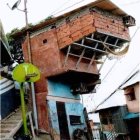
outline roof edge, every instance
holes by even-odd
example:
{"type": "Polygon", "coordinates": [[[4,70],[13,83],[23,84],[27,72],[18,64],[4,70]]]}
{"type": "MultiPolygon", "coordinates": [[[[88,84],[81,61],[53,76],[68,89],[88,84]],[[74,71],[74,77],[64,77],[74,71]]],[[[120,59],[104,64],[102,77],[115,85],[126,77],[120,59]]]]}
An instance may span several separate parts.
{"type": "Polygon", "coordinates": [[[48,20],[38,24],[34,25],[31,27],[27,29],[25,28],[22,30],[18,32],[13,34],[12,37],[15,38],[23,35],[27,35],[26,34],[27,31],[31,32],[35,30],[38,30],[48,25],[48,26],[52,24],[58,20],[62,20],[60,19],[65,18],[79,11],[89,7],[89,8],[93,7],[97,7],[102,9],[105,10],[112,12],[112,13],[120,16],[125,16],[129,14],[126,13],[115,4],[109,0],[97,0],[88,4],[75,9],[69,12],[65,13],[64,14],[57,17],[56,17],[49,19],[48,20]],[[114,8],[112,9],[111,9],[107,7],[106,6],[106,9],[104,5],[108,5],[109,4],[114,8]]]}

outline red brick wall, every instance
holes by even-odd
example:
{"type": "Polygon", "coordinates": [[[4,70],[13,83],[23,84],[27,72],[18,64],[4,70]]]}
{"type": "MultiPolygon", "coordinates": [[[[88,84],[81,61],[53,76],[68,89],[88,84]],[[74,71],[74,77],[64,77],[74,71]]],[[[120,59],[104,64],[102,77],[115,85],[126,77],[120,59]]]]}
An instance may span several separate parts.
{"type": "Polygon", "coordinates": [[[129,33],[129,29],[123,24],[122,18],[116,16],[109,14],[111,15],[104,15],[103,13],[93,12],[89,12],[85,14],[80,16],[79,17],[72,20],[68,22],[66,21],[59,27],[56,29],[58,41],[58,44],[59,48],[62,48],[66,46],[67,45],[71,44],[73,42],[78,40],[84,36],[85,36],[96,31],[97,30],[101,31],[105,33],[111,34],[120,38],[122,38],[128,40],[130,39],[129,33]]]}
{"type": "Polygon", "coordinates": [[[100,31],[111,34],[120,38],[122,38],[128,40],[130,39],[129,33],[129,29],[125,26],[124,25],[122,19],[117,19],[114,17],[110,17],[104,16],[98,13],[94,12],[93,14],[95,19],[95,23],[94,24],[97,30],[99,29],[100,31]]]}
{"type": "MultiPolygon", "coordinates": [[[[97,11],[87,11],[83,14],[78,15],[73,18],[69,17],[69,19],[63,19],[63,22],[55,28],[51,29],[51,28],[47,31],[44,30],[36,35],[32,36],[31,41],[31,45],[32,59],[34,64],[39,67],[43,76],[42,77],[39,84],[41,89],[38,89],[38,92],[42,92],[46,91],[46,85],[43,81],[45,81],[44,78],[45,77],[59,73],[59,71],[63,71],[64,58],[65,57],[59,49],[59,48],[63,48],[72,43],[80,39],[85,36],[98,30],[102,31],[102,32],[111,34],[115,36],[129,40],[129,32],[128,28],[123,25],[123,23],[122,18],[111,14],[107,12],[103,12],[99,10],[95,10],[97,11]],[[43,39],[47,39],[47,43],[43,45],[43,39]],[[44,83],[44,85],[42,85],[42,81],[44,83]]],[[[65,70],[69,68],[69,69],[73,69],[77,59],[70,57],[69,62],[68,68],[66,67],[64,68],[65,70]]],[[[25,60],[28,61],[27,48],[27,41],[25,41],[23,45],[23,49],[25,60]]],[[[81,71],[87,71],[87,63],[84,61],[82,61],[78,70],[81,71]]],[[[93,63],[90,70],[91,73],[98,73],[96,63],[93,63]]]]}
{"type": "Polygon", "coordinates": [[[36,94],[37,109],[39,124],[38,124],[40,129],[48,131],[50,131],[49,125],[48,112],[47,104],[46,99],[47,94],[44,92],[45,93],[40,93],[36,94]]]}
{"type": "MultiPolygon", "coordinates": [[[[41,78],[36,84],[35,88],[37,93],[44,92],[48,91],[47,90],[46,81],[46,76],[47,76],[52,73],[53,73],[59,69],[60,69],[61,65],[60,59],[58,46],[57,41],[56,32],[54,28],[53,30],[46,32],[44,32],[32,38],[31,39],[31,50],[32,60],[33,64],[37,66],[40,69],[41,73],[41,78]],[[47,43],[43,44],[43,40],[46,39],[47,39],[47,43]]],[[[25,40],[25,43],[23,45],[23,51],[25,59],[25,61],[28,61],[27,48],[27,44],[25,40]]]]}
{"type": "Polygon", "coordinates": [[[62,24],[64,25],[62,25],[56,29],[58,41],[59,48],[61,48],[65,47],[65,46],[70,44],[73,43],[73,42],[78,40],[84,36],[85,36],[93,32],[95,32],[95,27],[93,23],[94,16],[89,13],[87,14],[86,14],[80,17],[68,22],[67,21],[62,24]]]}

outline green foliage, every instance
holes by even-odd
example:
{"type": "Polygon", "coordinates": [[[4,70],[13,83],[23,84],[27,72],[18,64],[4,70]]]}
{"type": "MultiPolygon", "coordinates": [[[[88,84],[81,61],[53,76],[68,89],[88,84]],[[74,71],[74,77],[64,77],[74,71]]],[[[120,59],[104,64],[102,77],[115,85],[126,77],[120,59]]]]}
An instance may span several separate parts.
{"type": "Polygon", "coordinates": [[[18,28],[14,28],[11,32],[11,34],[14,34],[20,31],[18,28]]]}
{"type": "MultiPolygon", "coordinates": [[[[11,32],[6,34],[7,38],[9,43],[15,40],[14,39],[14,38],[11,36],[19,32],[22,32],[26,30],[26,26],[24,26],[24,27],[20,29],[16,28],[14,28],[11,32]]],[[[52,19],[53,18],[52,14],[51,16],[49,16],[43,20],[36,24],[39,24],[47,21],[48,20],[52,19]]],[[[30,23],[28,24],[29,28],[33,28],[31,27],[36,26],[31,23],[30,23]]]]}
{"type": "Polygon", "coordinates": [[[14,40],[12,36],[14,34],[20,31],[18,28],[14,28],[11,32],[6,34],[6,36],[8,40],[9,44],[14,40]]]}

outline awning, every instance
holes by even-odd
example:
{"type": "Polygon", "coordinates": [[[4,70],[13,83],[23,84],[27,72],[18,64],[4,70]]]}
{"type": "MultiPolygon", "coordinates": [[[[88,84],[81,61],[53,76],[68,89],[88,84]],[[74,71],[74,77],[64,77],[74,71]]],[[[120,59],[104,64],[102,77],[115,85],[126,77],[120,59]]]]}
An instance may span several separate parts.
{"type": "Polygon", "coordinates": [[[138,118],[139,117],[139,113],[128,113],[128,115],[127,113],[123,119],[127,120],[130,119],[138,118]]]}

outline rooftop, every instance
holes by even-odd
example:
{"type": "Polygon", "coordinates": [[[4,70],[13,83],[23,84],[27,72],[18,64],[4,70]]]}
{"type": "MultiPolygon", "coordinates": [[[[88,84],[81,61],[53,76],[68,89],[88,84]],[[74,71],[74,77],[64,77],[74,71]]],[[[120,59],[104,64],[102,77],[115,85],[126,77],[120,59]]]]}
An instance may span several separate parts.
{"type": "Polygon", "coordinates": [[[137,68],[138,69],[133,72],[133,74],[130,76],[131,78],[122,86],[122,89],[123,89],[131,85],[137,84],[136,83],[140,82],[140,70],[137,68]],[[131,76],[132,76],[132,77],[131,76]]]}
{"type": "Polygon", "coordinates": [[[105,102],[96,109],[96,113],[97,112],[100,110],[107,109],[115,107],[122,106],[126,105],[125,96],[124,95],[124,91],[123,90],[119,90],[114,94],[105,102]]]}
{"type": "MultiPolygon", "coordinates": [[[[79,12],[80,11],[84,10],[83,9],[96,7],[99,8],[100,8],[107,11],[119,16],[123,16],[122,17],[129,15],[122,10],[116,5],[112,2],[109,0],[97,0],[93,2],[86,5],[80,7],[68,12],[61,15],[57,17],[52,17],[51,19],[51,17],[37,24],[30,27],[29,28],[28,30],[31,32],[33,32],[40,29],[45,28],[43,27],[48,26],[54,24],[55,22],[67,17],[69,17],[69,16],[79,12]]],[[[18,37],[24,35],[25,35],[26,31],[26,29],[24,28],[20,30],[13,34],[13,37],[18,37]]]]}

